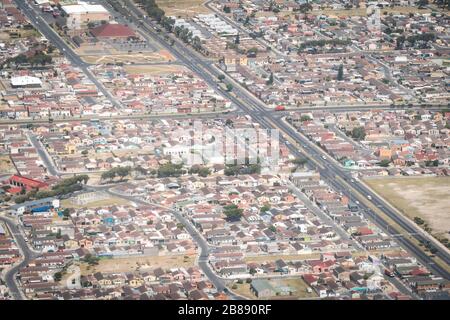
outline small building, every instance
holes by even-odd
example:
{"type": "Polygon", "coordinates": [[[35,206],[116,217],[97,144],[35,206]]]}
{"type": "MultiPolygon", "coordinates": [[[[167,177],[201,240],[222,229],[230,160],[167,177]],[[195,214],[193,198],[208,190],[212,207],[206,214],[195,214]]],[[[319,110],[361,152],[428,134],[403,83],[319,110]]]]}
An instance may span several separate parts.
{"type": "Polygon", "coordinates": [[[12,215],[22,215],[26,212],[30,211],[31,212],[41,212],[48,211],[53,208],[56,209],[60,207],[60,200],[56,198],[48,197],[49,198],[38,199],[40,200],[29,201],[11,206],[10,208],[12,215]]]}
{"type": "Polygon", "coordinates": [[[22,176],[18,175],[12,175],[8,180],[8,184],[13,188],[25,188],[26,191],[37,190],[48,188],[49,186],[47,183],[36,180],[22,176]]]}
{"type": "Polygon", "coordinates": [[[20,76],[16,77],[12,77],[10,81],[11,87],[14,88],[39,88],[42,86],[42,82],[39,78],[30,76],[20,76]]]}
{"type": "Polygon", "coordinates": [[[259,298],[260,297],[271,297],[276,295],[276,292],[272,285],[267,280],[261,279],[257,279],[253,280],[250,286],[251,291],[259,298]]]}

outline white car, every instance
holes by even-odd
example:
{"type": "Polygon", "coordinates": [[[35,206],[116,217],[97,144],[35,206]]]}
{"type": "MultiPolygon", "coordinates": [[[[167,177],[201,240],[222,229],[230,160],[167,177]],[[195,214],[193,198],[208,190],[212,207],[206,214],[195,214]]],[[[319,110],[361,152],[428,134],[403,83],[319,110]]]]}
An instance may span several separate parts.
{"type": "Polygon", "coordinates": [[[369,195],[367,195],[367,199],[372,200],[372,197],[369,195]]]}
{"type": "Polygon", "coordinates": [[[322,157],[325,161],[327,159],[326,156],[322,156],[322,157]]]}

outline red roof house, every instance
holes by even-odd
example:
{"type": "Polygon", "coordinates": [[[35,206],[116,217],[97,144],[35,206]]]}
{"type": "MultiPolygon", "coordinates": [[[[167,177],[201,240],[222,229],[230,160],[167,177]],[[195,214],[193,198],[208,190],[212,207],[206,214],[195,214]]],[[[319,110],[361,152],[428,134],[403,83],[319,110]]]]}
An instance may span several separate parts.
{"type": "Polygon", "coordinates": [[[23,187],[28,191],[35,189],[44,189],[49,187],[49,184],[36,180],[22,176],[16,175],[12,175],[8,180],[9,186],[10,184],[13,188],[11,189],[14,189],[14,187],[21,188],[23,187]]]}

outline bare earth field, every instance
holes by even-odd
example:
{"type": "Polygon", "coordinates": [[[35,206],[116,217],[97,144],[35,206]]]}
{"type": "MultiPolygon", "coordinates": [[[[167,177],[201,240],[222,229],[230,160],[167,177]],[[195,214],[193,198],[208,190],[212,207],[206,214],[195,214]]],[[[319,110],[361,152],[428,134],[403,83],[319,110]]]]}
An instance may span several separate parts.
{"type": "Polygon", "coordinates": [[[9,156],[5,155],[6,156],[0,156],[0,174],[7,174],[12,173],[10,174],[16,173],[15,167],[14,166],[9,156]]]}
{"type": "Polygon", "coordinates": [[[161,50],[157,52],[141,52],[143,53],[136,52],[130,53],[111,50],[106,50],[106,51],[94,48],[86,48],[82,47],[75,50],[81,57],[85,62],[93,64],[120,63],[127,63],[131,62],[136,63],[154,63],[175,61],[176,60],[169,52],[165,50],[161,50]]]}
{"type": "Polygon", "coordinates": [[[207,0],[156,0],[156,2],[160,8],[164,10],[167,16],[173,15],[185,17],[189,16],[193,16],[197,14],[210,13],[211,11],[202,4],[207,0]]]}
{"type": "Polygon", "coordinates": [[[195,259],[195,255],[184,256],[186,255],[173,255],[175,256],[132,257],[113,259],[100,259],[98,265],[94,266],[90,266],[86,263],[82,262],[80,265],[82,275],[98,272],[110,273],[115,272],[132,272],[138,269],[153,269],[161,267],[164,268],[183,267],[188,268],[194,265],[195,259]]]}
{"type": "Polygon", "coordinates": [[[109,198],[90,202],[84,205],[79,205],[75,204],[69,199],[62,200],[61,204],[63,208],[95,208],[111,206],[116,205],[126,205],[130,204],[130,202],[121,198],[115,197],[111,197],[109,198]]]}
{"type": "Polygon", "coordinates": [[[409,218],[420,217],[433,229],[433,233],[450,238],[449,232],[450,228],[450,177],[409,177],[407,178],[392,178],[368,179],[364,181],[379,194],[409,218]]]}
{"type": "Polygon", "coordinates": [[[187,69],[180,65],[127,65],[123,67],[128,73],[133,74],[142,74],[155,75],[159,75],[177,72],[184,71],[188,70],[187,69]]]}

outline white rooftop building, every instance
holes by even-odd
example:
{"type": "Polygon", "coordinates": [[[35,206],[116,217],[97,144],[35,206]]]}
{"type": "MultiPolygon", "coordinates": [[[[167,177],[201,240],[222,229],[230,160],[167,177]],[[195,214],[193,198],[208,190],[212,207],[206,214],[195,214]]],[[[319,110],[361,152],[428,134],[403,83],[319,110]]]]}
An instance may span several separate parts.
{"type": "Polygon", "coordinates": [[[42,85],[42,81],[39,78],[30,76],[19,76],[17,77],[12,77],[10,82],[12,87],[38,87],[42,85]]]}

